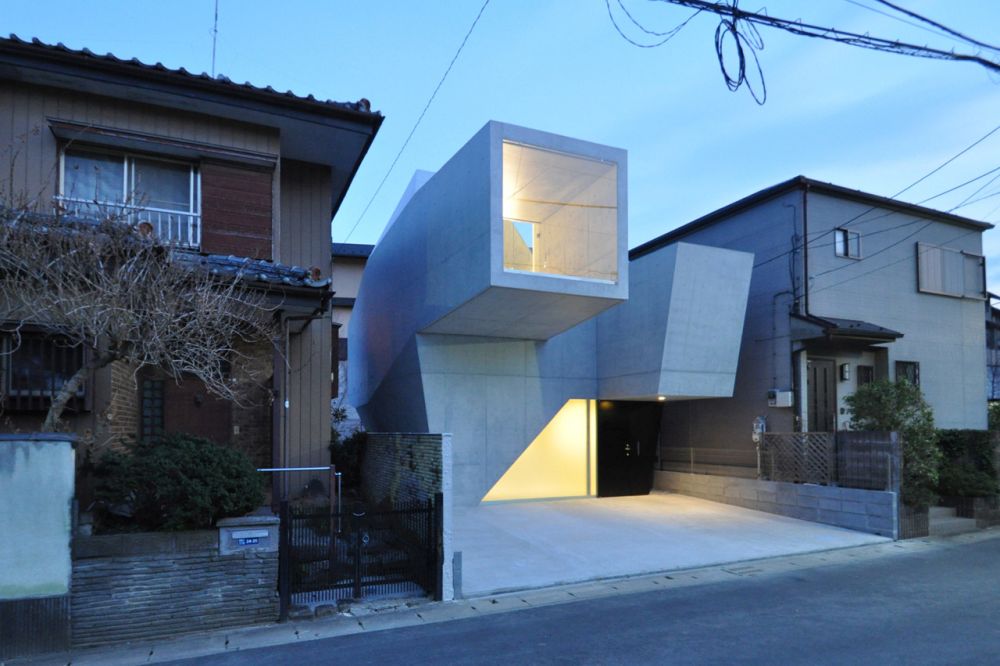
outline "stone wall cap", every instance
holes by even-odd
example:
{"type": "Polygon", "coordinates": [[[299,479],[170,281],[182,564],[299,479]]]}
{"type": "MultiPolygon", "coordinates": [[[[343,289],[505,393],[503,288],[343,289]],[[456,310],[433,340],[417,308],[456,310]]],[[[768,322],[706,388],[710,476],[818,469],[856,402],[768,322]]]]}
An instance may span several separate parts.
{"type": "Polygon", "coordinates": [[[229,527],[251,526],[280,524],[280,520],[278,516],[268,515],[248,515],[250,516],[224,518],[220,519],[216,522],[216,527],[220,528],[229,527]]]}
{"type": "Polygon", "coordinates": [[[0,442],[17,441],[67,441],[75,444],[78,435],[71,433],[54,433],[40,432],[38,433],[8,433],[0,434],[0,442]]]}

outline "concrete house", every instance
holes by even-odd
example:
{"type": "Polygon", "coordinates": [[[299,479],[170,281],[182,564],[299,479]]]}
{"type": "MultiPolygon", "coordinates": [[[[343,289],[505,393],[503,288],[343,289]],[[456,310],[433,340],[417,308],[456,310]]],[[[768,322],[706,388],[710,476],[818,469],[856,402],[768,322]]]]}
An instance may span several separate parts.
{"type": "Polygon", "coordinates": [[[349,401],[356,405],[366,428],[375,432],[452,433],[452,496],[456,507],[506,500],[642,494],[651,488],[662,401],[732,396],[752,263],[749,252],[680,242],[629,260],[627,248],[627,158],[624,150],[491,121],[434,174],[417,175],[366,266],[350,322],[349,401]]]}
{"type": "MultiPolygon", "coordinates": [[[[312,466],[328,464],[331,354],[329,225],[383,119],[365,100],[355,103],[323,101],[184,71],[13,38],[0,40],[0,163],[15,192],[37,198],[43,211],[51,205],[83,216],[97,203],[145,202],[135,213],[159,235],[188,252],[188,260],[222,272],[237,271],[276,302],[284,336],[278,353],[271,347],[248,351],[271,370],[271,380],[247,410],[212,398],[195,381],[165,381],[154,372],[140,372],[135,383],[134,368],[112,365],[78,396],[68,420],[82,440],[99,449],[118,438],[143,438],[161,432],[184,431],[242,448],[260,465],[312,466]]],[[[79,365],[81,357],[59,350],[41,327],[16,353],[5,356],[2,378],[4,429],[30,429],[47,407],[50,395],[79,365]]]]}
{"type": "Polygon", "coordinates": [[[879,378],[906,379],[919,385],[933,409],[937,426],[945,428],[986,428],[986,368],[983,312],[986,295],[982,235],[991,225],[950,214],[808,179],[797,177],[756,193],[631,250],[633,262],[682,242],[752,252],[754,261],[734,394],[731,399],[669,402],[663,407],[662,456],[667,461],[679,446],[728,451],[714,459],[753,465],[752,425],[761,416],[770,432],[833,431],[847,428],[850,417],[843,399],[862,385],[879,378]]]}

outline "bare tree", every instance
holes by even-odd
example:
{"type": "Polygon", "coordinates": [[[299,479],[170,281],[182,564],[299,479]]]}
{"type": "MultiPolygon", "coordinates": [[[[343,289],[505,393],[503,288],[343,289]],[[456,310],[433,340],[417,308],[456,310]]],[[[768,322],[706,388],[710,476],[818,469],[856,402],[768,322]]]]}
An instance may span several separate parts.
{"type": "MultiPolygon", "coordinates": [[[[57,429],[66,405],[98,370],[120,360],[135,368],[157,367],[176,380],[191,376],[202,381],[209,392],[240,404],[245,384],[237,384],[228,370],[249,360],[238,349],[261,343],[273,343],[279,335],[273,308],[269,306],[263,293],[250,287],[240,275],[218,276],[199,267],[193,255],[157,240],[143,224],[132,224],[133,210],[106,211],[95,221],[33,212],[29,201],[9,201],[0,208],[0,316],[16,350],[23,327],[36,324],[85,350],[83,365],[57,389],[40,429],[49,433],[57,429]]],[[[255,375],[250,362],[239,375],[251,383],[267,379],[255,375]]]]}

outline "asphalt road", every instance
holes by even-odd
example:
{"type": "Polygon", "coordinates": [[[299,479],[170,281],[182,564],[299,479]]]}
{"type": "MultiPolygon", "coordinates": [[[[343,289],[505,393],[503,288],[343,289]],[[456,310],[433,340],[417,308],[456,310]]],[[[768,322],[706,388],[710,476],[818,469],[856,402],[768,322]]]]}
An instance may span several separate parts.
{"type": "Polygon", "coordinates": [[[1000,537],[871,560],[667,590],[579,602],[461,620],[291,644],[184,661],[176,664],[819,664],[1000,664],[1000,537]]]}

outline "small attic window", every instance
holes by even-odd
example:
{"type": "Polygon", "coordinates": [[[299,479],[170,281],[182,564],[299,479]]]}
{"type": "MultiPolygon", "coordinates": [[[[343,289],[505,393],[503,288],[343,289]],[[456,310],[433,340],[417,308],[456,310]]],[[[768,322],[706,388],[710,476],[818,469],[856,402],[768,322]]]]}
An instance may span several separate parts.
{"type": "Polygon", "coordinates": [[[837,256],[843,257],[861,259],[861,244],[860,233],[846,229],[839,228],[834,231],[835,237],[835,252],[837,256]]]}

